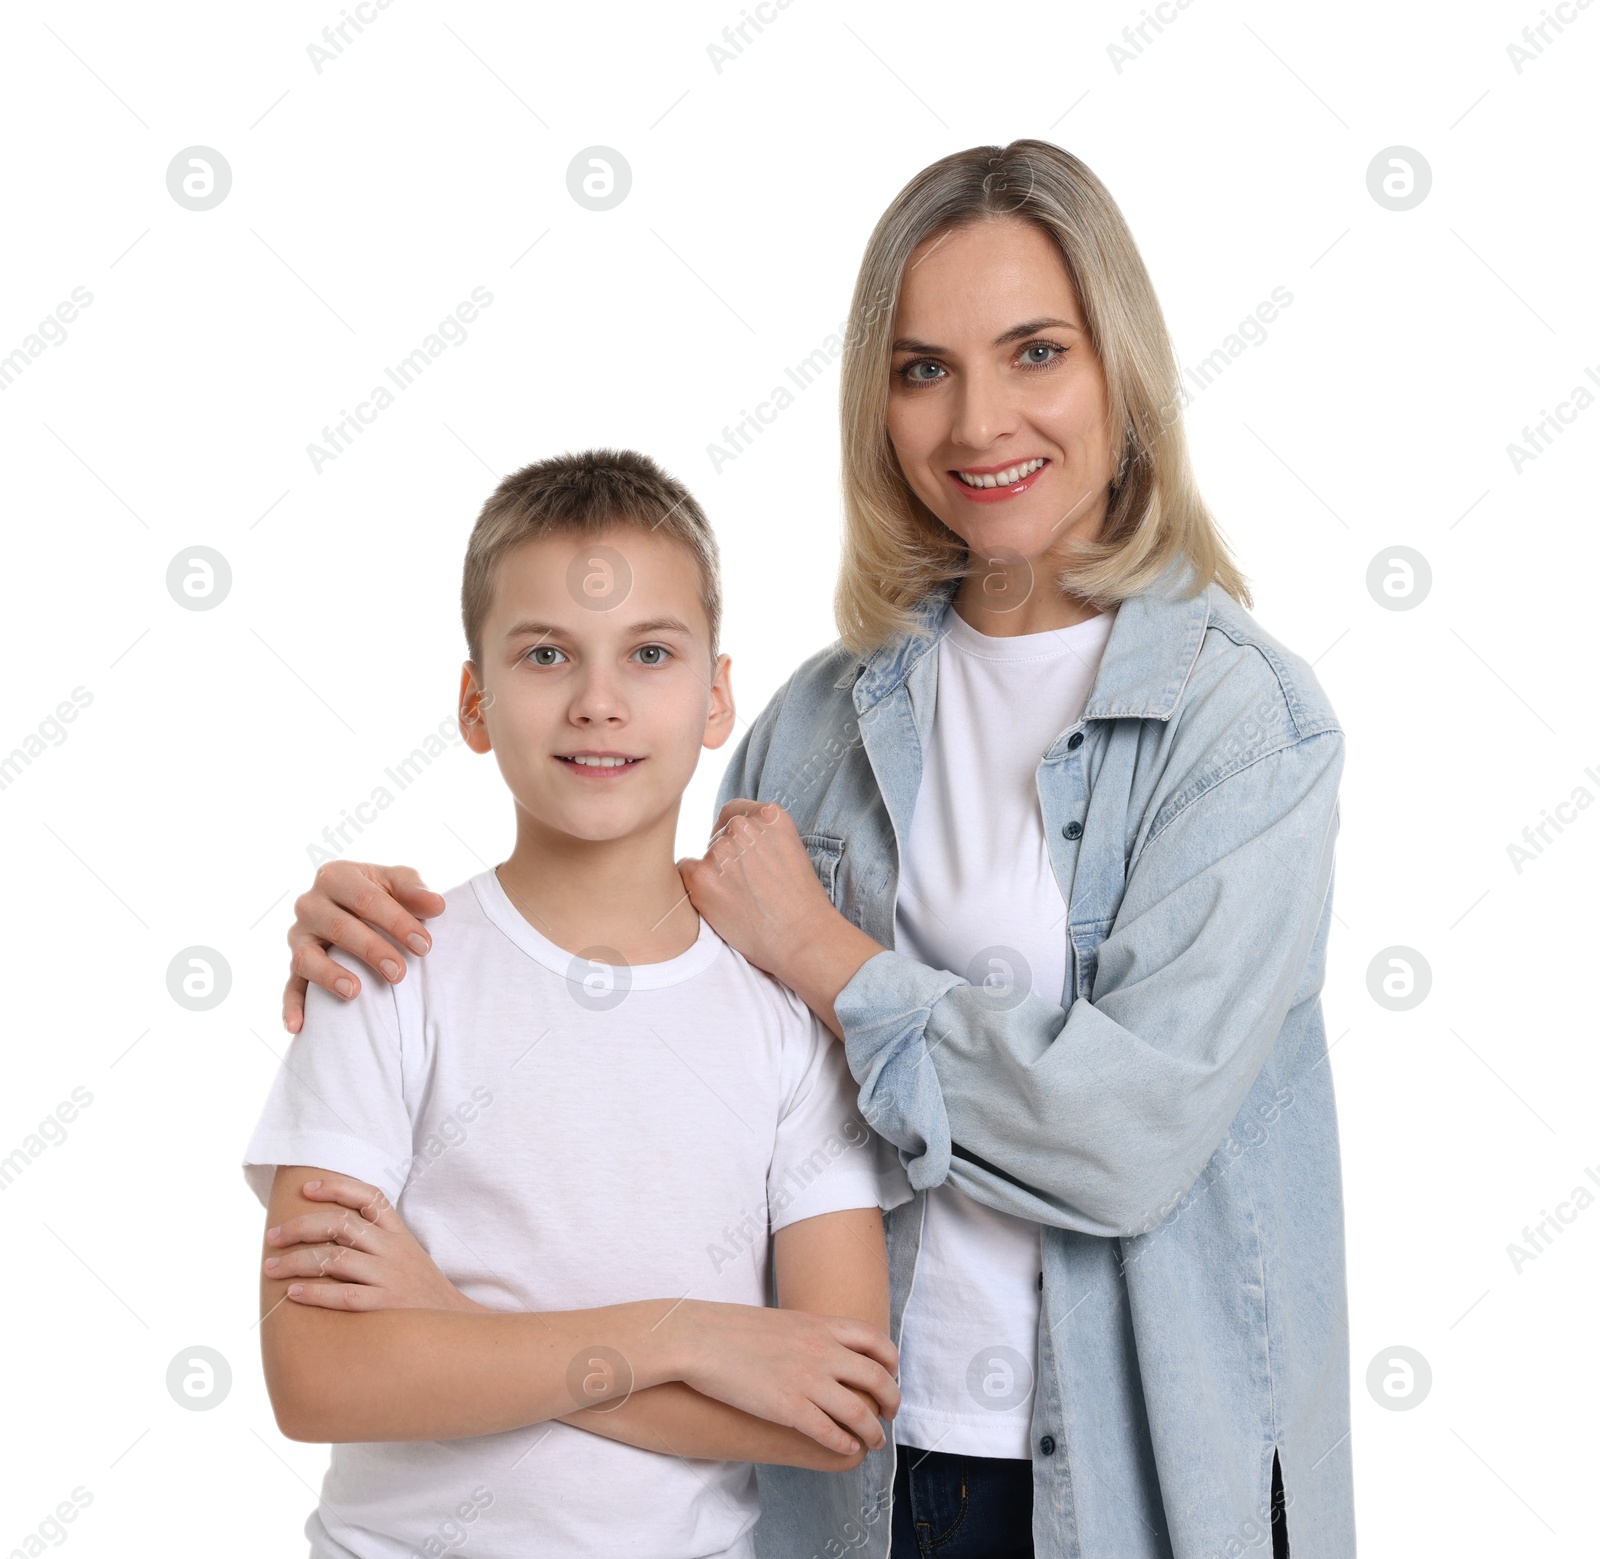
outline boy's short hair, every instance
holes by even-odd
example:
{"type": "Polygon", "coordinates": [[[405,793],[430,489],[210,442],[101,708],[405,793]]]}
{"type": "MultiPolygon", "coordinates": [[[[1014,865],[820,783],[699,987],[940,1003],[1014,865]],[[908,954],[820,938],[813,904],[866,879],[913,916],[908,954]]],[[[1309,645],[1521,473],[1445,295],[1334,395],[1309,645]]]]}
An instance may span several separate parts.
{"type": "Polygon", "coordinates": [[[593,449],[537,461],[506,477],[484,504],[468,543],[462,586],[462,616],[471,664],[482,671],[482,630],[492,604],[497,566],[508,552],[523,542],[561,534],[591,537],[618,526],[658,532],[681,542],[693,555],[700,580],[700,598],[708,620],[712,657],[716,658],[721,619],[721,585],[718,547],[706,516],[689,491],[644,454],[631,450],[593,449]]]}

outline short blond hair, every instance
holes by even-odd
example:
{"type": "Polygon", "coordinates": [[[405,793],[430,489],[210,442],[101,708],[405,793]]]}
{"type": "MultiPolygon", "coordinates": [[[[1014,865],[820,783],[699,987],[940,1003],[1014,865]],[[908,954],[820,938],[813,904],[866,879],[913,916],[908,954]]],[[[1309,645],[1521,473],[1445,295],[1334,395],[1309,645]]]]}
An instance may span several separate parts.
{"type": "Polygon", "coordinates": [[[1057,574],[1056,587],[1105,608],[1148,588],[1176,558],[1193,565],[1196,592],[1214,581],[1246,607],[1249,589],[1201,496],[1190,465],[1181,414],[1187,395],[1155,291],[1124,217],[1104,185],[1080,159],[1048,142],[1028,139],[954,153],[919,172],[892,201],[869,238],[853,296],[840,378],[844,533],[834,612],[843,643],[860,654],[914,625],[913,607],[937,586],[969,572],[966,545],[917,498],[901,472],[885,426],[894,323],[907,261],[920,244],[943,232],[983,221],[1010,219],[1032,222],[1056,242],[1079,298],[1090,341],[1105,373],[1109,417],[1121,452],[1100,539],[1075,545],[1073,560],[1057,574]]]}
{"type": "Polygon", "coordinates": [[[482,629],[492,605],[497,566],[507,553],[526,541],[563,533],[589,539],[619,525],[654,532],[677,540],[691,552],[697,568],[701,601],[708,621],[712,659],[717,657],[722,613],[719,550],[708,520],[689,490],[647,456],[633,450],[594,449],[557,456],[531,464],[506,477],[483,506],[470,537],[464,566],[461,602],[463,625],[472,665],[482,672],[482,629]]]}

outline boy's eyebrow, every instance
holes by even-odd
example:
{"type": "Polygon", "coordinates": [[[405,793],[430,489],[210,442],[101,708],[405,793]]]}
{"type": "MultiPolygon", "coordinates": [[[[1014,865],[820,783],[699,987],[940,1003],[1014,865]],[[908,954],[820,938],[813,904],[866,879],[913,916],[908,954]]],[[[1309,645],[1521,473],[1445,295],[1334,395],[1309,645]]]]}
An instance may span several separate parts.
{"type": "MultiPolygon", "coordinates": [[[[627,636],[655,633],[670,632],[692,637],[692,630],[681,619],[668,615],[633,623],[624,631],[627,636]]],[[[554,625],[528,619],[513,624],[506,632],[507,640],[529,635],[545,638],[559,636],[565,631],[554,625]]]]}
{"type": "MultiPolygon", "coordinates": [[[[1023,339],[1041,330],[1053,328],[1080,330],[1079,326],[1070,321],[1056,318],[1041,318],[1021,323],[1013,327],[995,339],[991,345],[998,347],[1023,339]]],[[[948,355],[948,349],[902,338],[893,342],[892,351],[924,353],[930,355],[948,355]]]]}
{"type": "Polygon", "coordinates": [[[671,615],[665,615],[657,618],[646,620],[632,624],[627,631],[629,635],[664,632],[678,633],[692,638],[692,631],[688,625],[681,620],[671,615]]]}

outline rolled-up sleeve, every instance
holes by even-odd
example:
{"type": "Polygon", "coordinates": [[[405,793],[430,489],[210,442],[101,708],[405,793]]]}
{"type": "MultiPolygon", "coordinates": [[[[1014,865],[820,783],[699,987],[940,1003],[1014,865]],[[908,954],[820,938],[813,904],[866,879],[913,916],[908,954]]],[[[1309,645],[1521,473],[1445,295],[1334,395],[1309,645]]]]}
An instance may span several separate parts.
{"type": "Polygon", "coordinates": [[[1092,990],[1065,1010],[1031,994],[1007,1011],[983,988],[889,950],[868,959],[834,1001],[865,1119],[899,1148],[913,1187],[924,1189],[947,1180],[987,1205],[1047,1224],[1104,1237],[1143,1232],[1157,1211],[1192,1184],[1226,1136],[1294,1004],[1316,993],[1319,971],[1307,967],[1331,890],[1343,735],[1335,728],[1306,736],[1215,782],[1153,832],[1133,862],[1112,928],[1100,947],[1092,990]]]}

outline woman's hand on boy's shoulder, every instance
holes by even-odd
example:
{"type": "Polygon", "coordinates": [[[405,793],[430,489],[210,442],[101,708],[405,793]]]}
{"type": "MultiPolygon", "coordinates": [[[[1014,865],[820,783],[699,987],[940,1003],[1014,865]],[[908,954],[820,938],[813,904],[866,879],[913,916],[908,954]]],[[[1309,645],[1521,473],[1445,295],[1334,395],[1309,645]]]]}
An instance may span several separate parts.
{"type": "Polygon", "coordinates": [[[324,951],[331,945],[340,947],[395,984],[404,976],[404,961],[395,957],[396,946],[408,947],[421,957],[433,944],[420,919],[443,913],[444,897],[426,888],[416,870],[405,865],[390,867],[339,859],[317,868],[312,887],[295,900],[296,919],[288,931],[291,973],[283,994],[282,1013],[285,1029],[297,1034],[304,1022],[305,995],[310,982],[348,1001],[360,991],[359,979],[324,951]]]}
{"type": "Polygon", "coordinates": [[[843,1036],[833,1009],[834,999],[866,960],[885,949],[837,910],[822,885],[792,816],[779,804],[734,797],[723,806],[705,857],[680,860],[676,866],[692,903],[718,934],[747,960],[793,989],[836,1035],[843,1036]]]}
{"type": "Polygon", "coordinates": [[[459,1292],[419,1243],[381,1190],[349,1176],[325,1172],[299,1188],[302,1198],[327,1205],[288,1219],[267,1231],[267,1245],[274,1253],[264,1258],[264,1273],[271,1279],[293,1279],[286,1295],[293,1303],[347,1311],[424,1309],[480,1311],[486,1309],[459,1292]]]}

